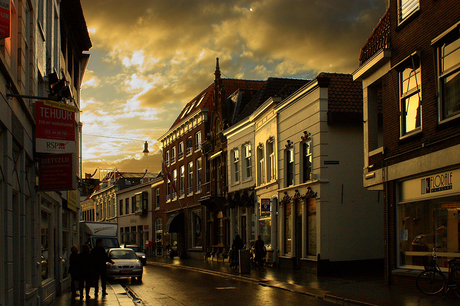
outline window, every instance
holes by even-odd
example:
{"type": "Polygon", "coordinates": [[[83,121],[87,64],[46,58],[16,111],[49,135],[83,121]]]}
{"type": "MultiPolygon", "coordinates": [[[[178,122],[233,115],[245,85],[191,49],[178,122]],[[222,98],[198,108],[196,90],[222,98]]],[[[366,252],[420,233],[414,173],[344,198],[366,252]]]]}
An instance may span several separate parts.
{"type": "Polygon", "coordinates": [[[269,182],[276,179],[276,158],[274,150],[274,145],[273,141],[269,141],[268,143],[267,141],[267,154],[268,158],[267,169],[267,173],[268,177],[267,178],[269,182]]]}
{"type": "Polygon", "coordinates": [[[285,150],[285,155],[286,175],[286,187],[293,185],[294,185],[294,150],[292,146],[285,150]]]}
{"type": "Polygon", "coordinates": [[[181,166],[180,169],[180,196],[183,196],[185,192],[185,166],[181,166]]]}
{"type": "Polygon", "coordinates": [[[440,110],[441,120],[447,119],[456,116],[460,115],[460,35],[457,30],[447,35],[449,36],[443,41],[438,50],[439,64],[438,74],[440,90],[440,110]]]}
{"type": "Polygon", "coordinates": [[[191,217],[190,223],[192,228],[191,235],[192,247],[202,247],[202,241],[203,243],[202,234],[202,214],[201,209],[196,209],[198,210],[193,210],[190,215],[191,217]]]}
{"type": "Polygon", "coordinates": [[[187,182],[188,190],[188,194],[194,193],[193,192],[193,162],[189,162],[188,165],[187,173],[188,175],[188,184],[187,182]]]}
{"type": "Polygon", "coordinates": [[[243,175],[244,175],[243,179],[250,179],[252,175],[251,153],[251,145],[250,143],[244,145],[244,170],[243,175]]]}
{"type": "Polygon", "coordinates": [[[155,209],[159,209],[160,207],[160,189],[158,188],[156,189],[155,190],[155,209]]]}
{"type": "Polygon", "coordinates": [[[163,247],[162,243],[163,239],[163,220],[160,218],[159,218],[155,220],[155,235],[156,251],[156,255],[158,256],[162,256],[163,252],[163,247]]]}
{"type": "Polygon", "coordinates": [[[124,209],[123,204],[123,200],[121,200],[123,199],[119,200],[119,212],[120,216],[123,215],[123,207],[124,209]]]}
{"type": "Polygon", "coordinates": [[[188,137],[190,138],[187,138],[186,145],[186,152],[187,156],[191,154],[192,154],[193,150],[193,142],[192,137],[188,137]]]}
{"type": "Polygon", "coordinates": [[[173,181],[172,183],[174,187],[172,188],[174,189],[172,198],[176,198],[177,196],[176,192],[177,190],[177,170],[176,168],[173,172],[173,181]]]}
{"type": "Polygon", "coordinates": [[[168,166],[169,166],[170,160],[170,158],[169,151],[166,151],[165,156],[165,165],[168,166]]]}
{"type": "Polygon", "coordinates": [[[184,156],[184,143],[182,142],[180,142],[178,146],[178,159],[182,159],[184,156]]]}
{"type": "Polygon", "coordinates": [[[136,197],[134,196],[132,197],[131,198],[131,213],[135,213],[136,211],[136,197]]]}
{"type": "Polygon", "coordinates": [[[171,150],[171,164],[175,163],[176,159],[176,149],[174,146],[171,150]]]}
{"type": "Polygon", "coordinates": [[[257,167],[257,171],[258,183],[259,185],[264,184],[266,183],[265,178],[265,166],[264,149],[263,145],[259,145],[259,146],[257,149],[257,158],[258,162],[257,167]]]}
{"type": "Polygon", "coordinates": [[[306,182],[311,179],[310,176],[312,168],[312,160],[311,145],[311,141],[307,141],[302,143],[302,182],[306,182]]]}
{"type": "Polygon", "coordinates": [[[168,174],[167,183],[166,199],[166,201],[169,201],[171,198],[171,190],[172,192],[171,188],[172,187],[171,185],[171,181],[169,177],[169,176],[168,174]]]}
{"type": "Polygon", "coordinates": [[[401,136],[421,128],[421,92],[420,65],[419,60],[412,57],[412,58],[400,73],[400,94],[401,136]]]}
{"type": "Polygon", "coordinates": [[[199,150],[201,147],[201,131],[200,131],[195,134],[195,150],[199,150]]]}
{"type": "Polygon", "coordinates": [[[398,0],[398,18],[399,22],[401,22],[411,15],[414,12],[419,9],[419,0],[398,0]]]}
{"type": "Polygon", "coordinates": [[[236,149],[232,151],[231,156],[232,172],[231,170],[232,179],[232,183],[238,183],[239,181],[239,162],[240,160],[239,155],[239,151],[236,149]]]}
{"type": "Polygon", "coordinates": [[[202,180],[202,176],[201,171],[202,173],[202,168],[201,157],[196,159],[196,183],[197,181],[196,190],[197,192],[201,191],[202,180]]]}
{"type": "Polygon", "coordinates": [[[290,254],[292,250],[292,238],[291,234],[292,224],[291,219],[292,221],[292,203],[290,202],[285,204],[285,214],[284,219],[285,217],[284,224],[284,238],[285,254],[290,254]]]}
{"type": "Polygon", "coordinates": [[[128,214],[129,214],[129,198],[126,198],[125,201],[125,213],[128,214]]]}

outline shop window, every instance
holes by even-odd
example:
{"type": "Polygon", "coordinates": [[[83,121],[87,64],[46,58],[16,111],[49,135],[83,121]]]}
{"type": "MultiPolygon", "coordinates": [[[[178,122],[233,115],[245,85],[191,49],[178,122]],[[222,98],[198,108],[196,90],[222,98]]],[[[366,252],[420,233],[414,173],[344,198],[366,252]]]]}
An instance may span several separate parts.
{"type": "Polygon", "coordinates": [[[289,203],[285,203],[284,207],[285,211],[285,215],[284,216],[285,220],[284,225],[284,236],[285,254],[290,254],[292,250],[292,238],[291,234],[292,224],[291,219],[292,221],[292,204],[290,201],[289,203]]]}
{"type": "Polygon", "coordinates": [[[159,218],[155,220],[155,241],[156,255],[158,256],[162,256],[163,254],[163,220],[160,218],[159,218]]]}
{"type": "Polygon", "coordinates": [[[201,209],[196,209],[198,210],[193,210],[191,213],[191,218],[190,223],[192,231],[191,230],[191,235],[192,247],[202,247],[203,243],[202,238],[202,216],[201,209]]]}
{"type": "Polygon", "coordinates": [[[460,204],[436,200],[428,201],[403,204],[398,204],[398,215],[399,239],[400,251],[399,266],[416,267],[423,266],[423,257],[431,253],[433,247],[437,247],[438,263],[441,267],[447,267],[447,260],[458,256],[452,254],[457,254],[460,252],[459,241],[460,204]]]}
{"type": "Polygon", "coordinates": [[[41,272],[42,280],[48,279],[53,277],[52,271],[53,265],[51,264],[54,260],[51,235],[52,228],[51,225],[52,220],[51,219],[51,214],[46,211],[42,210],[41,213],[41,220],[40,224],[41,230],[41,272]]]}
{"type": "Polygon", "coordinates": [[[458,30],[448,34],[440,43],[438,50],[439,64],[438,73],[440,100],[440,119],[443,120],[460,116],[460,34],[458,30]]]}
{"type": "Polygon", "coordinates": [[[307,218],[308,238],[307,251],[308,255],[317,255],[316,240],[316,199],[314,198],[309,198],[307,201],[307,218]]]}

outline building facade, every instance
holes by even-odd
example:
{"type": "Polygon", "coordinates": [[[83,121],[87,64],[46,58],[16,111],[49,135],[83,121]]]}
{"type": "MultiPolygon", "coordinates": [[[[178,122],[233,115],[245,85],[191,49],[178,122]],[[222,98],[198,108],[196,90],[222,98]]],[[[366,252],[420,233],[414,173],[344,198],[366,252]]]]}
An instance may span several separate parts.
{"type": "Polygon", "coordinates": [[[80,105],[80,83],[90,55],[83,53],[91,48],[91,43],[79,1],[18,1],[8,1],[9,29],[0,39],[0,93],[0,171],[0,216],[3,226],[0,230],[1,255],[0,260],[0,305],[48,305],[71,284],[68,272],[68,258],[71,245],[78,243],[78,195],[75,178],[82,176],[79,172],[81,156],[79,150],[81,137],[79,112],[75,113],[74,120],[75,148],[69,153],[72,157],[70,162],[72,187],[54,191],[44,187],[43,177],[38,180],[40,174],[36,161],[45,155],[37,153],[35,134],[36,123],[36,105],[48,99],[55,100],[58,106],[78,110],[80,105]],[[52,87],[57,80],[62,87],[52,87]]]}
{"type": "Polygon", "coordinates": [[[459,186],[460,143],[459,72],[460,66],[459,43],[460,8],[457,1],[411,1],[391,0],[387,11],[361,50],[360,66],[354,73],[354,79],[363,81],[364,110],[364,165],[363,180],[365,188],[382,191],[384,195],[385,223],[385,274],[390,283],[411,282],[423,267],[423,257],[430,254],[433,247],[438,247],[439,265],[445,269],[447,260],[460,256],[458,216],[460,211],[459,186]]]}
{"type": "MultiPolygon", "coordinates": [[[[334,73],[320,73],[316,78],[276,105],[277,129],[275,139],[278,158],[277,173],[278,177],[277,216],[279,261],[282,265],[308,269],[317,274],[336,273],[342,270],[374,265],[383,259],[383,213],[379,204],[378,193],[366,190],[361,186],[362,152],[362,89],[360,83],[353,82],[351,75],[334,73]]],[[[260,210],[263,211],[263,200],[268,201],[274,197],[258,198],[260,210]]]]}

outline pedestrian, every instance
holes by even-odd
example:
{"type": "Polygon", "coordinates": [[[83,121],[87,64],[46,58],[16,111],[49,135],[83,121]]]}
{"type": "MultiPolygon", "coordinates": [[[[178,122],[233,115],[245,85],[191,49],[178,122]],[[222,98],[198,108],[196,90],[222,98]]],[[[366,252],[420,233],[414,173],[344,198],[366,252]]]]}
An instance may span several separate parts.
{"type": "Polygon", "coordinates": [[[266,253],[265,249],[264,242],[261,238],[261,235],[258,235],[255,244],[255,262],[260,266],[264,265],[263,264],[263,258],[265,257],[266,253]]]}
{"type": "Polygon", "coordinates": [[[90,293],[90,288],[94,278],[93,271],[93,266],[90,255],[91,250],[89,244],[84,244],[81,251],[80,256],[80,275],[79,283],[80,299],[82,300],[84,296],[83,289],[86,288],[86,299],[89,300],[90,298],[89,291],[90,293]]]}
{"type": "Polygon", "coordinates": [[[102,295],[107,295],[106,286],[107,279],[106,268],[106,262],[114,263],[108,256],[107,252],[103,246],[103,239],[96,239],[96,245],[91,252],[91,258],[94,264],[94,271],[96,276],[95,279],[96,283],[95,284],[95,296],[98,296],[99,287],[98,283],[101,278],[102,295]]]}
{"type": "Polygon", "coordinates": [[[71,276],[71,286],[72,298],[79,296],[76,289],[76,283],[79,282],[80,278],[81,264],[81,258],[79,253],[78,255],[78,249],[75,245],[71,247],[71,254],[69,258],[69,273],[71,276]]]}
{"type": "Polygon", "coordinates": [[[231,260],[232,260],[231,266],[235,268],[238,264],[239,260],[239,250],[243,249],[244,245],[244,243],[243,241],[238,234],[237,234],[234,239],[232,245],[232,256],[231,260]]]}

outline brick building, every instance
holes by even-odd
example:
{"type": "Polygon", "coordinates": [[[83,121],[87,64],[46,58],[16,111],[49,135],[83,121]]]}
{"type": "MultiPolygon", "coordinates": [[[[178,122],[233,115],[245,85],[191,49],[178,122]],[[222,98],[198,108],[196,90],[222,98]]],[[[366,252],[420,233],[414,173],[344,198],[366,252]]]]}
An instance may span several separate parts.
{"type": "Polygon", "coordinates": [[[384,198],[385,222],[385,275],[390,283],[406,281],[415,284],[414,276],[423,268],[423,257],[430,254],[434,246],[438,247],[439,264],[444,269],[448,259],[459,257],[460,167],[460,35],[460,7],[455,0],[440,1],[416,0],[390,0],[387,11],[361,50],[359,67],[353,74],[355,80],[363,81],[364,111],[364,160],[363,183],[366,188],[379,191],[384,198]]]}

